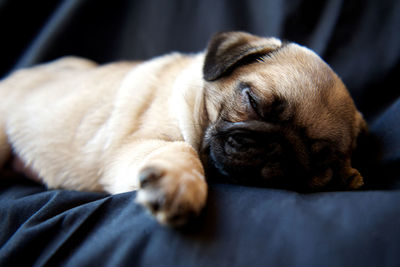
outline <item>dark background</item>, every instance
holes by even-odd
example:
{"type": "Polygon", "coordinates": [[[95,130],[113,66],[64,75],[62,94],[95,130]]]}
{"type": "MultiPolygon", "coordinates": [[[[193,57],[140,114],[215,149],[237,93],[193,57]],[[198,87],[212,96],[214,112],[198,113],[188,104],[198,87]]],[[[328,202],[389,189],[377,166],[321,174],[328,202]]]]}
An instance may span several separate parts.
{"type": "Polygon", "coordinates": [[[274,36],[308,46],[319,54],[341,77],[368,121],[373,142],[367,143],[364,153],[374,160],[361,163],[366,167],[375,166],[363,174],[376,181],[384,181],[379,187],[355,192],[328,192],[307,195],[289,191],[211,183],[209,203],[202,217],[186,230],[175,230],[161,227],[133,202],[135,192],[112,196],[61,190],[46,191],[44,187],[33,183],[9,171],[0,172],[0,266],[37,265],[106,266],[244,266],[400,266],[400,127],[399,72],[400,48],[400,1],[391,0],[321,1],[292,0],[238,1],[205,0],[201,1],[167,0],[128,1],[82,0],[50,1],[0,0],[0,76],[3,77],[13,70],[67,55],[83,56],[101,63],[124,59],[146,59],[172,51],[195,52],[203,50],[213,33],[226,30],[242,30],[264,36],[274,36]]]}
{"type": "Polygon", "coordinates": [[[171,51],[196,52],[204,49],[211,35],[219,31],[232,30],[242,30],[264,36],[275,36],[305,45],[314,50],[327,61],[342,78],[354,97],[359,107],[367,117],[373,115],[399,96],[396,80],[399,76],[400,40],[400,3],[396,1],[304,1],[298,0],[276,1],[218,1],[214,0],[192,1],[179,0],[169,1],[158,0],[144,1],[117,0],[112,2],[103,0],[34,1],[18,0],[2,0],[0,6],[1,58],[0,72],[1,76],[13,69],[27,66],[66,55],[77,55],[89,58],[101,63],[123,59],[145,59],[171,51]]]}

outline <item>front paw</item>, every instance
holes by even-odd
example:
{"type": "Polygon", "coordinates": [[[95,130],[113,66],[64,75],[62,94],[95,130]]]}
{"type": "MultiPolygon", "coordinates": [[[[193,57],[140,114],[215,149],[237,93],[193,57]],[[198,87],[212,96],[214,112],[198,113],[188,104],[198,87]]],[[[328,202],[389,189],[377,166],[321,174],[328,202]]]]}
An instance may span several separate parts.
{"type": "Polygon", "coordinates": [[[193,217],[197,216],[201,211],[205,204],[207,195],[207,186],[203,175],[195,169],[187,170],[169,168],[157,166],[149,166],[142,169],[139,173],[139,181],[140,187],[137,194],[136,201],[148,209],[160,223],[175,226],[180,226],[186,223],[193,217]]]}

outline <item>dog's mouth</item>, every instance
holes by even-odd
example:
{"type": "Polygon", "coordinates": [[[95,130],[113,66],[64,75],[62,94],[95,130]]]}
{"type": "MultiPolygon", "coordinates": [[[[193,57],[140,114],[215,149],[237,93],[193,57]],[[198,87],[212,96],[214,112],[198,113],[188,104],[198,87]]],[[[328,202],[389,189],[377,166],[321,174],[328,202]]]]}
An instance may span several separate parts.
{"type": "Polygon", "coordinates": [[[215,179],[249,185],[275,187],[283,187],[296,186],[297,181],[290,181],[293,173],[300,174],[299,161],[295,159],[295,154],[285,132],[285,130],[279,125],[258,121],[235,122],[230,122],[222,120],[207,129],[203,141],[202,154],[203,162],[207,172],[207,176],[215,179]]]}

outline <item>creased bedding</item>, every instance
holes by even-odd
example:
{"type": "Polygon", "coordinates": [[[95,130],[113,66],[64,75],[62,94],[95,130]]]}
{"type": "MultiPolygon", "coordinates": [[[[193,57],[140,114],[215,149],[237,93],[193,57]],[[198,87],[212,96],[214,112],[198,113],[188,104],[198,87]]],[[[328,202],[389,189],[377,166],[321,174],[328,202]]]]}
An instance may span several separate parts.
{"type": "Polygon", "coordinates": [[[202,51],[212,33],[224,30],[243,30],[266,36],[276,36],[306,45],[318,52],[342,78],[369,123],[372,141],[368,142],[364,153],[369,159],[361,163],[368,183],[364,190],[348,192],[327,192],[308,194],[282,190],[248,187],[210,182],[210,194],[207,206],[201,217],[183,229],[173,229],[161,226],[134,202],[135,192],[116,195],[60,190],[49,190],[8,170],[0,170],[0,266],[254,266],[400,266],[400,89],[397,81],[400,76],[400,2],[395,0],[365,1],[269,1],[164,1],[160,0],[140,1],[71,0],[30,2],[19,0],[7,0],[0,3],[0,29],[2,33],[0,72],[2,76],[15,69],[71,54],[86,57],[102,63],[122,59],[144,59],[175,50],[186,52],[202,51]]]}

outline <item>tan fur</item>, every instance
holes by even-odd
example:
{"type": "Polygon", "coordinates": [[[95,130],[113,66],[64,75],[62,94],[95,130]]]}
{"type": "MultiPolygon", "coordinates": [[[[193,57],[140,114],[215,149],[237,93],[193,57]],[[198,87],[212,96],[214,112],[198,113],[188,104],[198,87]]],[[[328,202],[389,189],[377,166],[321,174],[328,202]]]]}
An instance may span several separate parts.
{"type": "MultiPolygon", "coordinates": [[[[281,95],[298,109],[297,122],[307,128],[312,138],[328,138],[337,142],[341,150],[347,150],[359,130],[353,130],[362,118],[355,116],[356,110],[350,96],[338,77],[313,53],[307,49],[296,45],[288,45],[277,59],[273,56],[264,58],[261,66],[253,64],[239,68],[227,77],[214,82],[206,82],[203,78],[204,53],[193,55],[171,54],[140,63],[134,62],[123,62],[99,66],[88,60],[70,57],[16,72],[0,83],[0,167],[5,163],[12,150],[30,172],[34,172],[49,188],[62,188],[80,190],[106,191],[113,194],[139,189],[137,201],[150,209],[161,223],[181,224],[185,222],[185,212],[199,213],[206,202],[207,186],[204,177],[204,170],[198,155],[205,128],[217,119],[223,111],[231,121],[244,121],[248,115],[234,91],[239,80],[249,82],[266,103],[274,95],[281,95]],[[142,170],[148,171],[147,177],[158,180],[147,187],[142,186],[140,179],[142,170]],[[162,207],[151,206],[155,198],[163,198],[162,207]],[[313,72],[314,80],[308,80],[302,72],[313,72]],[[297,90],[292,90],[294,84],[303,86],[297,90]],[[227,107],[225,111],[220,110],[223,102],[227,107]],[[353,136],[348,136],[347,131],[354,131],[353,136]],[[321,88],[327,92],[315,92],[321,88]]],[[[259,46],[265,44],[265,39],[247,36],[248,40],[259,46]]],[[[270,39],[272,50],[281,45],[278,39],[270,39]]],[[[356,188],[362,184],[362,177],[351,184],[356,188]]],[[[328,178],[324,177],[314,183],[322,183],[328,178]]]]}
{"type": "MultiPolygon", "coordinates": [[[[336,139],[335,142],[339,143],[343,151],[347,150],[353,137],[347,135],[348,127],[353,128],[353,117],[356,112],[354,104],[346,88],[336,74],[311,51],[298,45],[290,44],[279,53],[279,59],[273,56],[265,58],[262,62],[263,66],[257,65],[245,66],[226,78],[216,83],[215,95],[219,90],[226,94],[218,96],[225,99],[216,101],[233,105],[227,108],[230,111],[237,109],[238,104],[229,100],[234,98],[234,92],[228,88],[234,88],[238,81],[250,84],[257,95],[262,96],[264,102],[270,101],[276,96],[280,96],[287,100],[290,106],[296,107],[296,123],[307,128],[309,136],[316,139],[321,138],[336,139]],[[227,90],[220,90],[221,86],[227,90]],[[350,125],[346,125],[350,121],[350,125]]],[[[245,112],[237,114],[229,112],[229,119],[235,121],[244,121],[245,119],[238,114],[248,114],[245,112]]]]}
{"type": "MultiPolygon", "coordinates": [[[[139,170],[146,164],[160,166],[173,173],[172,177],[181,181],[182,185],[188,184],[181,198],[188,198],[199,212],[205,202],[206,194],[204,172],[195,149],[199,145],[202,117],[199,113],[202,108],[201,74],[190,73],[201,68],[202,55],[194,56],[185,56],[178,54],[172,54],[137,65],[134,63],[116,63],[97,67],[94,63],[78,58],[64,58],[51,63],[16,72],[1,83],[0,88],[2,103],[1,118],[2,126],[1,154],[4,158],[9,151],[8,143],[12,145],[15,154],[47,184],[48,188],[62,188],[80,190],[106,191],[114,194],[138,189],[139,185],[137,178],[139,170]],[[170,162],[165,160],[159,151],[165,151],[170,162]],[[177,117],[185,112],[187,117],[177,117]],[[187,68],[191,63],[195,67],[187,68]],[[189,180],[194,179],[196,184],[189,180]]],[[[162,212],[159,221],[167,222],[162,212]]]]}

